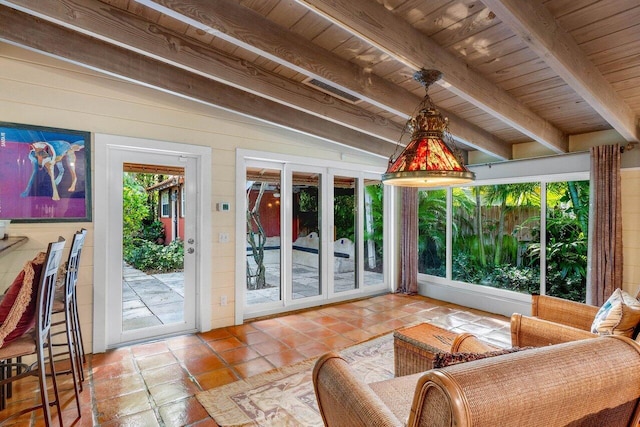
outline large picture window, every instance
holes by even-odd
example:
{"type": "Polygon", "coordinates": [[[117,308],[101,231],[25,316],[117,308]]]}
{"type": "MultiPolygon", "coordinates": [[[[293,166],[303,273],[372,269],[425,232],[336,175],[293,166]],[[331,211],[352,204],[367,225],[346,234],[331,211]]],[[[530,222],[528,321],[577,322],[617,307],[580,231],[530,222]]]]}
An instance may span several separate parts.
{"type": "Polygon", "coordinates": [[[517,182],[421,191],[419,197],[419,272],[454,282],[503,289],[525,294],[543,293],[584,303],[586,296],[587,246],[589,213],[589,181],[517,182]],[[448,223],[451,230],[447,234],[448,223]]]}

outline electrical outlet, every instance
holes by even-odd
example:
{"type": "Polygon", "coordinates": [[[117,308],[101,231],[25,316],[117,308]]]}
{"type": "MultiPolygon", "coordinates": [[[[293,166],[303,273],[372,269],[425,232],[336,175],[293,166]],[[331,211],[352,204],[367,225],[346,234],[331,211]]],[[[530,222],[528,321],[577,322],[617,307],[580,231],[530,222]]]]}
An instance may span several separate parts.
{"type": "Polygon", "coordinates": [[[220,305],[222,306],[226,306],[228,302],[227,297],[228,296],[224,295],[220,297],[220,305]]]}
{"type": "Polygon", "coordinates": [[[218,238],[219,243],[227,243],[230,241],[230,237],[229,233],[224,232],[220,232],[222,233],[219,233],[219,240],[218,238]]]}

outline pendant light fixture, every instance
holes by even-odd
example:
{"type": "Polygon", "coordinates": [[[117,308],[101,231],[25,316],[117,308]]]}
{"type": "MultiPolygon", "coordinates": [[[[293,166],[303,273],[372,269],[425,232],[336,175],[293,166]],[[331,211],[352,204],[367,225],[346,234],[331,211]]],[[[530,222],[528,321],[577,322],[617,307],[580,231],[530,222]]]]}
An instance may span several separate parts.
{"type": "Polygon", "coordinates": [[[475,174],[466,168],[462,159],[454,151],[451,147],[455,147],[448,126],[448,119],[444,118],[427,93],[430,86],[442,77],[441,71],[422,69],[414,74],[414,79],[424,85],[426,93],[415,114],[409,120],[400,138],[401,139],[407,129],[412,132],[411,140],[402,153],[394,159],[395,153],[390,157],[387,172],[381,176],[383,183],[388,185],[408,187],[431,187],[463,184],[475,180],[475,174]]]}

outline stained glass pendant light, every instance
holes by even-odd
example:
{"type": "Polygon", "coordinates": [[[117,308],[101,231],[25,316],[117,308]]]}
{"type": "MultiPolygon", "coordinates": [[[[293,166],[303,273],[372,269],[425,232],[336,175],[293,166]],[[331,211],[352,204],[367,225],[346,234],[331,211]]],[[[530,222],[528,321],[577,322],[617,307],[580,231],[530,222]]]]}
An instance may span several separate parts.
{"type": "Polygon", "coordinates": [[[448,119],[443,117],[429,96],[428,92],[429,86],[441,78],[442,73],[436,70],[428,70],[422,69],[414,74],[414,79],[422,84],[425,88],[426,94],[413,117],[407,122],[407,127],[412,133],[411,140],[402,153],[394,159],[395,152],[389,160],[388,170],[382,176],[383,183],[388,185],[410,187],[431,187],[463,184],[475,180],[475,174],[466,168],[460,156],[453,153],[453,141],[448,129],[448,119]]]}

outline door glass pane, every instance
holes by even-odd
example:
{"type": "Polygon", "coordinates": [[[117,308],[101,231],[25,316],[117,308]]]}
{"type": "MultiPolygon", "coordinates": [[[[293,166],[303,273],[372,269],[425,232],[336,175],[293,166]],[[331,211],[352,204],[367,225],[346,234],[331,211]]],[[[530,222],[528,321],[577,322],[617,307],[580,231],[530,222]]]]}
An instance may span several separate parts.
{"type": "Polygon", "coordinates": [[[292,255],[292,298],[295,299],[320,295],[321,291],[320,285],[321,281],[320,269],[321,263],[321,203],[320,174],[304,172],[292,172],[292,228],[293,232],[292,255]]]}
{"type": "Polygon", "coordinates": [[[587,248],[589,209],[589,181],[572,181],[570,182],[556,182],[547,184],[546,246],[546,294],[579,302],[585,302],[586,294],[587,248]]]}
{"type": "Polygon", "coordinates": [[[453,279],[475,284],[505,289],[523,293],[540,292],[540,271],[539,264],[530,254],[530,249],[539,243],[540,193],[540,183],[520,183],[457,188],[453,188],[453,260],[452,271],[453,279]]]}
{"type": "Polygon", "coordinates": [[[184,322],[184,250],[183,243],[185,218],[179,215],[179,201],[177,196],[184,185],[184,175],[177,175],[180,171],[175,168],[163,174],[160,166],[146,166],[151,170],[156,169],[156,173],[137,173],[141,166],[125,164],[123,178],[123,245],[122,318],[123,332],[145,328],[184,322]]]}
{"type": "Polygon", "coordinates": [[[334,292],[340,292],[357,288],[356,260],[357,198],[357,180],[351,177],[334,176],[334,241],[333,245],[334,273],[334,292]]]}
{"type": "Polygon", "coordinates": [[[384,281],[383,276],[383,185],[380,180],[366,179],[364,181],[365,188],[364,195],[364,229],[362,234],[364,237],[364,286],[381,284],[384,281]]]}
{"type": "Polygon", "coordinates": [[[425,190],[419,191],[418,214],[418,225],[419,229],[418,242],[418,269],[419,273],[427,274],[439,277],[446,277],[446,232],[447,210],[446,190],[442,189],[437,190],[425,190]]]}
{"type": "Polygon", "coordinates": [[[246,266],[247,275],[246,292],[246,303],[250,305],[281,300],[281,258],[280,254],[281,234],[281,213],[280,209],[281,197],[281,171],[274,169],[254,168],[248,167],[246,180],[247,232],[246,241],[247,245],[246,266]]]}

